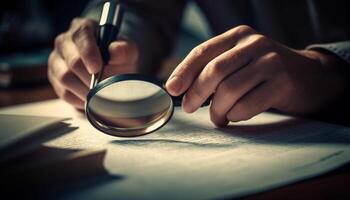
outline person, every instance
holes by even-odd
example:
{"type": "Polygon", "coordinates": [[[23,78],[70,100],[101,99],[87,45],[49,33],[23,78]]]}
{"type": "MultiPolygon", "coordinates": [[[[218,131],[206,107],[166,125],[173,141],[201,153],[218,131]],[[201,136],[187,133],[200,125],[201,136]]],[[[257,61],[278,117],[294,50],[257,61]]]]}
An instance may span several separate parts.
{"type": "MultiPolygon", "coordinates": [[[[279,0],[256,1],[252,0],[223,0],[219,1],[197,0],[197,4],[201,8],[213,30],[217,35],[194,48],[173,71],[165,85],[168,92],[175,96],[185,93],[182,105],[184,111],[190,113],[195,112],[208,97],[213,95],[210,107],[210,119],[217,126],[224,126],[231,122],[246,120],[270,108],[289,114],[306,116],[321,112],[340,101],[347,93],[349,77],[348,71],[350,62],[350,39],[348,1],[324,1],[302,0],[295,1],[279,0]]],[[[110,60],[105,71],[105,77],[121,73],[146,73],[154,70],[152,66],[158,66],[171,50],[179,31],[181,17],[186,1],[174,0],[161,1],[151,0],[130,1],[123,1],[126,10],[119,38],[109,46],[110,60]]],[[[83,109],[84,101],[87,94],[91,74],[96,73],[100,70],[102,62],[96,42],[96,30],[101,1],[91,1],[82,18],[74,19],[67,31],[56,37],[54,49],[48,61],[48,75],[57,95],[79,109],[83,109]]]]}

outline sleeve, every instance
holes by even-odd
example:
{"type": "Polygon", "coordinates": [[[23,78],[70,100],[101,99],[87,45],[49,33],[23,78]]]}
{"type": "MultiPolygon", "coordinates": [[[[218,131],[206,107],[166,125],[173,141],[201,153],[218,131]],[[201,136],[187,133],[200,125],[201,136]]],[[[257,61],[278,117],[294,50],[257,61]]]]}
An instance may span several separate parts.
{"type": "Polygon", "coordinates": [[[349,76],[350,72],[350,69],[348,65],[350,65],[350,41],[342,41],[340,42],[331,43],[325,44],[314,44],[307,47],[306,49],[309,49],[321,51],[325,51],[333,54],[339,58],[344,61],[344,66],[341,67],[341,72],[345,78],[345,88],[343,94],[339,98],[335,99],[331,102],[319,113],[318,112],[314,119],[320,120],[324,120],[328,122],[337,123],[342,125],[346,125],[350,123],[349,112],[350,114],[350,107],[349,103],[350,97],[350,80],[349,76]]]}
{"type": "Polygon", "coordinates": [[[350,64],[350,41],[341,41],[343,42],[339,42],[324,44],[314,44],[307,47],[307,49],[322,50],[324,50],[332,53],[339,57],[339,58],[343,60],[348,64],[350,64]]]}
{"type": "MultiPolygon", "coordinates": [[[[165,1],[153,0],[124,0],[123,2],[125,9],[124,17],[119,36],[135,42],[139,49],[140,54],[139,65],[139,69],[140,73],[152,73],[158,68],[165,57],[168,56],[172,49],[176,40],[180,27],[182,14],[186,1],[184,0],[169,0],[165,1]]],[[[98,21],[102,7],[103,1],[99,0],[93,0],[88,5],[83,14],[86,17],[98,21]]]]}

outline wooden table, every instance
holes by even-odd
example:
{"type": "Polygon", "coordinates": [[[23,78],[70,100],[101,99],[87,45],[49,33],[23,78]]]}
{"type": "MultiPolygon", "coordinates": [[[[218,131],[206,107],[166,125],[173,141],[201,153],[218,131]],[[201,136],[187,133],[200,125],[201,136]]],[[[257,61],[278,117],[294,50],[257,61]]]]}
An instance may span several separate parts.
{"type": "MultiPolygon", "coordinates": [[[[350,164],[339,169],[324,175],[294,184],[279,188],[243,198],[247,200],[266,199],[350,199],[350,164]]],[[[52,88],[49,84],[39,85],[39,86],[23,88],[18,88],[6,90],[0,90],[0,107],[1,107],[45,100],[53,99],[57,98],[52,88]]]]}

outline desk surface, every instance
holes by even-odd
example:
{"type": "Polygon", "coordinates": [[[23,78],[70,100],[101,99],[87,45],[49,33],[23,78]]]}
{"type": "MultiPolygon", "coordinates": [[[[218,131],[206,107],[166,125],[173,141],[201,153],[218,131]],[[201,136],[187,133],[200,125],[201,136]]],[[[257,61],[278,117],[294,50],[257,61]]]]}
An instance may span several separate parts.
{"type": "MultiPolygon", "coordinates": [[[[259,199],[328,199],[350,199],[350,192],[347,187],[350,183],[350,164],[339,169],[327,174],[321,176],[280,188],[243,198],[248,200],[259,199]]],[[[24,103],[44,100],[57,98],[52,88],[48,85],[44,85],[33,88],[13,89],[0,91],[0,107],[14,105],[24,103]]]]}

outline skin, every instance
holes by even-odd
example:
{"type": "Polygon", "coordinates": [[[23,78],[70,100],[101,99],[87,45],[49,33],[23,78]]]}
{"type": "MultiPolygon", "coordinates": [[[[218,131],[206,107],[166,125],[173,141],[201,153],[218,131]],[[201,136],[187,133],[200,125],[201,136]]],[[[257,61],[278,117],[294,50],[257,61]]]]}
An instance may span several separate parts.
{"type": "Polygon", "coordinates": [[[213,123],[218,126],[225,126],[230,121],[234,122],[248,119],[270,108],[274,108],[286,113],[299,115],[303,115],[319,111],[325,105],[344,92],[345,80],[338,68],[340,61],[335,56],[313,51],[292,49],[282,45],[260,34],[250,27],[242,25],[232,29],[201,44],[193,49],[183,61],[176,68],[167,81],[166,88],[170,94],[176,96],[186,92],[182,105],[184,111],[190,113],[195,112],[209,96],[213,94],[210,110],[210,116],[213,123]]]}
{"type": "MultiPolygon", "coordinates": [[[[166,89],[171,95],[176,96],[185,93],[182,106],[184,111],[190,113],[195,112],[209,96],[213,96],[210,108],[210,117],[215,126],[226,126],[230,120],[234,122],[248,119],[270,108],[274,108],[286,113],[301,115],[313,113],[318,111],[332,100],[339,97],[344,91],[347,80],[341,72],[341,61],[336,57],[332,55],[310,50],[295,50],[278,43],[260,34],[250,27],[243,25],[234,28],[203,43],[193,49],[187,56],[176,68],[170,76],[166,84],[166,89]]],[[[98,49],[95,36],[97,25],[95,21],[84,19],[74,19],[68,31],[58,36],[55,42],[55,47],[49,58],[48,67],[48,77],[59,97],[71,104],[78,109],[83,109],[85,98],[87,94],[91,74],[99,72],[102,63],[101,56],[98,49]]],[[[137,47],[133,42],[122,39],[112,43],[109,48],[111,60],[105,70],[105,77],[121,73],[137,72],[137,65],[139,54],[137,47]]]]}
{"type": "MultiPolygon", "coordinates": [[[[84,102],[88,93],[91,75],[100,71],[102,64],[102,58],[96,42],[96,34],[98,25],[94,20],[76,18],[78,19],[73,20],[68,31],[56,36],[54,49],[52,53],[50,54],[48,62],[48,78],[58,96],[80,110],[84,110],[84,102]]],[[[137,71],[138,51],[137,47],[133,42],[121,39],[117,41],[113,42],[109,45],[110,60],[104,71],[104,78],[121,73],[131,73],[137,71]]]]}

